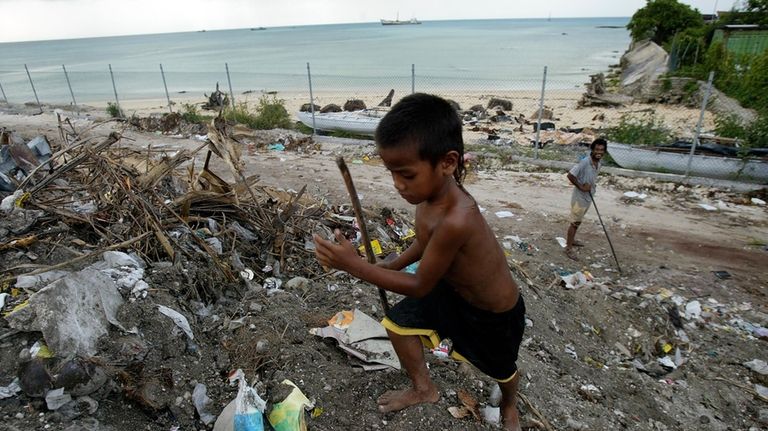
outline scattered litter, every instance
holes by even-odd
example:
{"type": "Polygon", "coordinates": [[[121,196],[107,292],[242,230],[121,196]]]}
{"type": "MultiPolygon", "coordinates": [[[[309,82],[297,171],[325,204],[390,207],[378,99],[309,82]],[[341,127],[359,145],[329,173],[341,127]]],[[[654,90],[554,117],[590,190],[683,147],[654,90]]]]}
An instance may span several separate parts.
{"type": "Polygon", "coordinates": [[[713,272],[718,278],[723,279],[729,279],[731,278],[731,274],[727,271],[713,271],[713,272]]]}
{"type": "Polygon", "coordinates": [[[278,278],[274,277],[269,277],[264,280],[262,287],[269,293],[271,291],[279,290],[282,285],[282,280],[278,278]]]}
{"type": "Polygon", "coordinates": [[[755,384],[755,390],[757,393],[759,397],[763,399],[763,401],[768,401],[768,387],[759,384],[755,384]]]}
{"type": "Polygon", "coordinates": [[[15,378],[8,386],[0,387],[0,399],[3,399],[13,397],[21,391],[19,384],[19,378],[15,378]]]}
{"type": "Polygon", "coordinates": [[[743,363],[744,366],[757,373],[764,376],[768,376],[768,364],[765,360],[755,359],[748,362],[743,363]]]}
{"type": "Polygon", "coordinates": [[[762,206],[766,205],[766,201],[762,200],[763,199],[756,198],[752,197],[754,198],[751,198],[751,202],[756,205],[762,206]]]}
{"type": "Polygon", "coordinates": [[[672,357],[668,356],[663,356],[665,357],[658,358],[657,360],[659,364],[667,368],[673,369],[677,369],[677,365],[672,357]]]}
{"type": "Polygon", "coordinates": [[[306,409],[314,409],[314,403],[310,401],[294,383],[286,379],[280,384],[294,387],[285,399],[275,404],[268,416],[269,421],[275,431],[307,431],[306,419],[304,413],[306,409]]]}
{"type": "Polygon", "coordinates": [[[194,336],[191,328],[188,321],[185,316],[174,310],[168,307],[162,305],[158,305],[158,311],[162,314],[166,316],[171,318],[176,325],[185,333],[189,340],[193,340],[194,336]]]}
{"type": "Polygon", "coordinates": [[[686,304],[685,311],[685,318],[691,320],[696,319],[700,319],[702,311],[701,304],[697,299],[686,304]]]}
{"type": "Polygon", "coordinates": [[[589,272],[585,271],[581,271],[560,277],[561,279],[561,284],[567,289],[576,289],[587,286],[593,281],[593,276],[589,272]]]}
{"type": "Polygon", "coordinates": [[[646,199],[647,195],[644,193],[638,193],[633,191],[623,192],[623,197],[630,201],[642,201],[646,199]]]}
{"type": "Polygon", "coordinates": [[[266,402],[261,398],[253,387],[248,385],[244,373],[240,368],[230,374],[229,379],[230,383],[238,382],[238,392],[236,398],[229,403],[222,411],[214,425],[214,431],[261,431],[264,429],[263,418],[263,414],[266,408],[266,402]]]}
{"type": "Polygon", "coordinates": [[[700,203],[697,205],[707,211],[716,211],[719,209],[716,207],[708,204],[700,203]]]}
{"type": "Polygon", "coordinates": [[[7,293],[0,293],[0,310],[2,310],[5,306],[6,301],[11,295],[7,293]]]}
{"type": "Polygon", "coordinates": [[[267,149],[273,151],[283,151],[285,150],[285,146],[283,144],[279,143],[275,143],[267,146],[267,149]]]}
{"type": "Polygon", "coordinates": [[[499,211],[494,214],[499,218],[509,218],[514,217],[514,214],[512,212],[508,211],[499,211]]]}
{"type": "Polygon", "coordinates": [[[48,391],[45,397],[46,405],[49,410],[58,410],[58,409],[73,400],[70,394],[63,392],[66,390],[62,387],[48,391]]]}
{"type": "Polygon", "coordinates": [[[352,311],[342,311],[333,316],[328,322],[329,326],[322,328],[310,328],[310,333],[317,336],[335,338],[339,343],[339,347],[352,356],[364,362],[363,368],[367,370],[383,369],[388,367],[400,369],[400,363],[387,336],[386,330],[380,323],[358,309],[352,311]]]}
{"type": "Polygon", "coordinates": [[[486,423],[493,424],[500,424],[500,407],[484,406],[480,411],[481,416],[486,423]]]}
{"type": "Polygon", "coordinates": [[[478,403],[465,389],[459,389],[456,394],[458,399],[461,403],[461,406],[457,406],[449,407],[448,410],[455,419],[460,419],[471,416],[478,420],[482,419],[478,407],[478,403]]]}
{"type": "Polygon", "coordinates": [[[452,340],[448,338],[443,338],[440,342],[438,346],[433,349],[431,349],[431,353],[440,358],[446,359],[449,358],[453,348],[452,340]]]}
{"type": "Polygon", "coordinates": [[[211,403],[211,399],[207,395],[207,387],[201,383],[197,383],[193,391],[192,396],[195,408],[202,422],[207,425],[213,422],[216,418],[216,416],[207,412],[207,406],[211,403]]]}
{"type": "Polygon", "coordinates": [[[27,305],[16,309],[6,316],[11,327],[25,331],[41,330],[47,344],[57,356],[64,357],[76,354],[81,354],[91,356],[97,354],[96,343],[100,337],[107,334],[109,323],[122,328],[116,317],[117,311],[123,300],[113,280],[102,272],[87,268],[56,281],[30,296],[27,305]]]}
{"type": "Polygon", "coordinates": [[[564,248],[567,246],[567,242],[565,238],[561,237],[556,237],[555,239],[562,248],[564,248]]]}

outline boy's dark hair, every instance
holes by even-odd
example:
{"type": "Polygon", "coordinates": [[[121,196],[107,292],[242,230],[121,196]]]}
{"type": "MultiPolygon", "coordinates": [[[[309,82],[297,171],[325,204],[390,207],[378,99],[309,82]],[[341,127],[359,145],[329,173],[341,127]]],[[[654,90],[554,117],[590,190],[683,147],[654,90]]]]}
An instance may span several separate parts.
{"type": "Polygon", "coordinates": [[[594,150],[596,146],[601,145],[607,150],[607,141],[603,138],[596,138],[590,145],[590,150],[594,150]]]}
{"type": "Polygon", "coordinates": [[[378,148],[391,148],[412,144],[417,145],[420,159],[429,161],[434,167],[444,155],[450,151],[457,151],[459,155],[459,161],[453,176],[460,186],[465,175],[464,160],[464,148],[462,134],[462,122],[456,110],[444,99],[437,96],[421,93],[416,93],[405,97],[395,104],[380,122],[375,133],[375,140],[378,148]]]}

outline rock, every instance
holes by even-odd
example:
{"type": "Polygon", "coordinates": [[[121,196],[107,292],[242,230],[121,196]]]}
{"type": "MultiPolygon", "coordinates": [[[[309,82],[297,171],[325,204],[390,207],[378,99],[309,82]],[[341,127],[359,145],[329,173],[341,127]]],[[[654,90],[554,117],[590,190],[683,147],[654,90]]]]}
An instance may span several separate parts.
{"type": "Polygon", "coordinates": [[[88,395],[96,391],[104,385],[107,380],[107,376],[103,369],[90,362],[77,358],[65,363],[61,368],[57,376],[55,386],[64,388],[74,396],[81,396],[88,395]]]}
{"type": "Polygon", "coordinates": [[[664,74],[668,71],[667,65],[669,56],[665,50],[655,43],[649,40],[635,43],[629,51],[621,57],[622,73],[620,86],[623,94],[631,96],[639,96],[654,83],[664,74]]]}
{"type": "Polygon", "coordinates": [[[368,109],[367,108],[365,102],[359,99],[351,99],[346,101],[343,107],[343,110],[349,112],[368,109]]]}
{"type": "Polygon", "coordinates": [[[300,108],[300,112],[312,112],[312,106],[314,107],[314,111],[317,112],[321,112],[321,107],[318,105],[314,104],[310,105],[309,103],[304,103],[306,104],[302,104],[300,108]]]}
{"type": "Polygon", "coordinates": [[[499,108],[506,111],[513,111],[513,105],[512,101],[506,99],[496,98],[495,97],[490,99],[487,105],[487,109],[497,109],[499,108]]]}
{"type": "Polygon", "coordinates": [[[21,364],[18,373],[19,385],[24,393],[31,397],[43,397],[48,389],[52,386],[52,379],[47,369],[41,359],[35,358],[28,362],[21,364]]]}
{"type": "Polygon", "coordinates": [[[285,289],[291,291],[298,292],[304,294],[309,287],[310,282],[307,278],[301,277],[294,277],[285,283],[285,289]]]}
{"type": "Polygon", "coordinates": [[[338,112],[342,112],[342,108],[339,106],[335,104],[331,103],[326,105],[320,109],[320,113],[338,112]]]}

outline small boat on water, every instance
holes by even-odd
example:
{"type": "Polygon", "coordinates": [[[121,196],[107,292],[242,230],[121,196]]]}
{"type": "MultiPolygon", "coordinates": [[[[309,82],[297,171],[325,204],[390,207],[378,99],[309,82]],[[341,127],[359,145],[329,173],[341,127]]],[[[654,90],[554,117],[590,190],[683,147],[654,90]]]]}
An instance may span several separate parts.
{"type": "Polygon", "coordinates": [[[420,24],[422,23],[415,18],[411,18],[410,20],[400,21],[399,18],[399,14],[398,14],[395,20],[388,20],[382,19],[380,20],[382,25],[413,25],[420,24]]]}
{"type": "Polygon", "coordinates": [[[356,134],[373,136],[378,125],[381,119],[386,114],[385,110],[370,109],[361,111],[345,112],[314,113],[314,122],[312,112],[298,112],[298,117],[301,122],[309,127],[314,127],[319,130],[328,131],[343,131],[356,134]]]}
{"type": "MultiPolygon", "coordinates": [[[[621,167],[628,169],[680,174],[685,174],[688,169],[690,147],[691,143],[679,143],[669,146],[647,147],[608,142],[607,150],[612,159],[621,167]]],[[[764,182],[768,181],[768,152],[764,149],[754,149],[748,157],[733,157],[717,155],[694,154],[690,161],[690,175],[704,177],[737,180],[747,180],[764,182]]],[[[712,154],[736,154],[738,149],[716,145],[706,144],[698,147],[712,154]]]]}

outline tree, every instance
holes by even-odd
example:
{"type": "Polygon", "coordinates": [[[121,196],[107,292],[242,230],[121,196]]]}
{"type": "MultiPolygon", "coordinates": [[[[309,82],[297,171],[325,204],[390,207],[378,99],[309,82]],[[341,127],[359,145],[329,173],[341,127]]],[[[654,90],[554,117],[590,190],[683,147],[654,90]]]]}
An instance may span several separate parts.
{"type": "MultiPolygon", "coordinates": [[[[690,28],[695,28],[705,26],[699,11],[685,4],[681,4],[676,0],[647,0],[646,6],[635,12],[627,26],[634,41],[649,39],[660,45],[669,42],[677,32],[690,28]]],[[[767,1],[765,0],[753,0],[757,1],[767,1]]]]}
{"type": "Polygon", "coordinates": [[[748,0],[747,5],[747,10],[750,11],[755,12],[768,13],[768,0],[748,0]]]}

